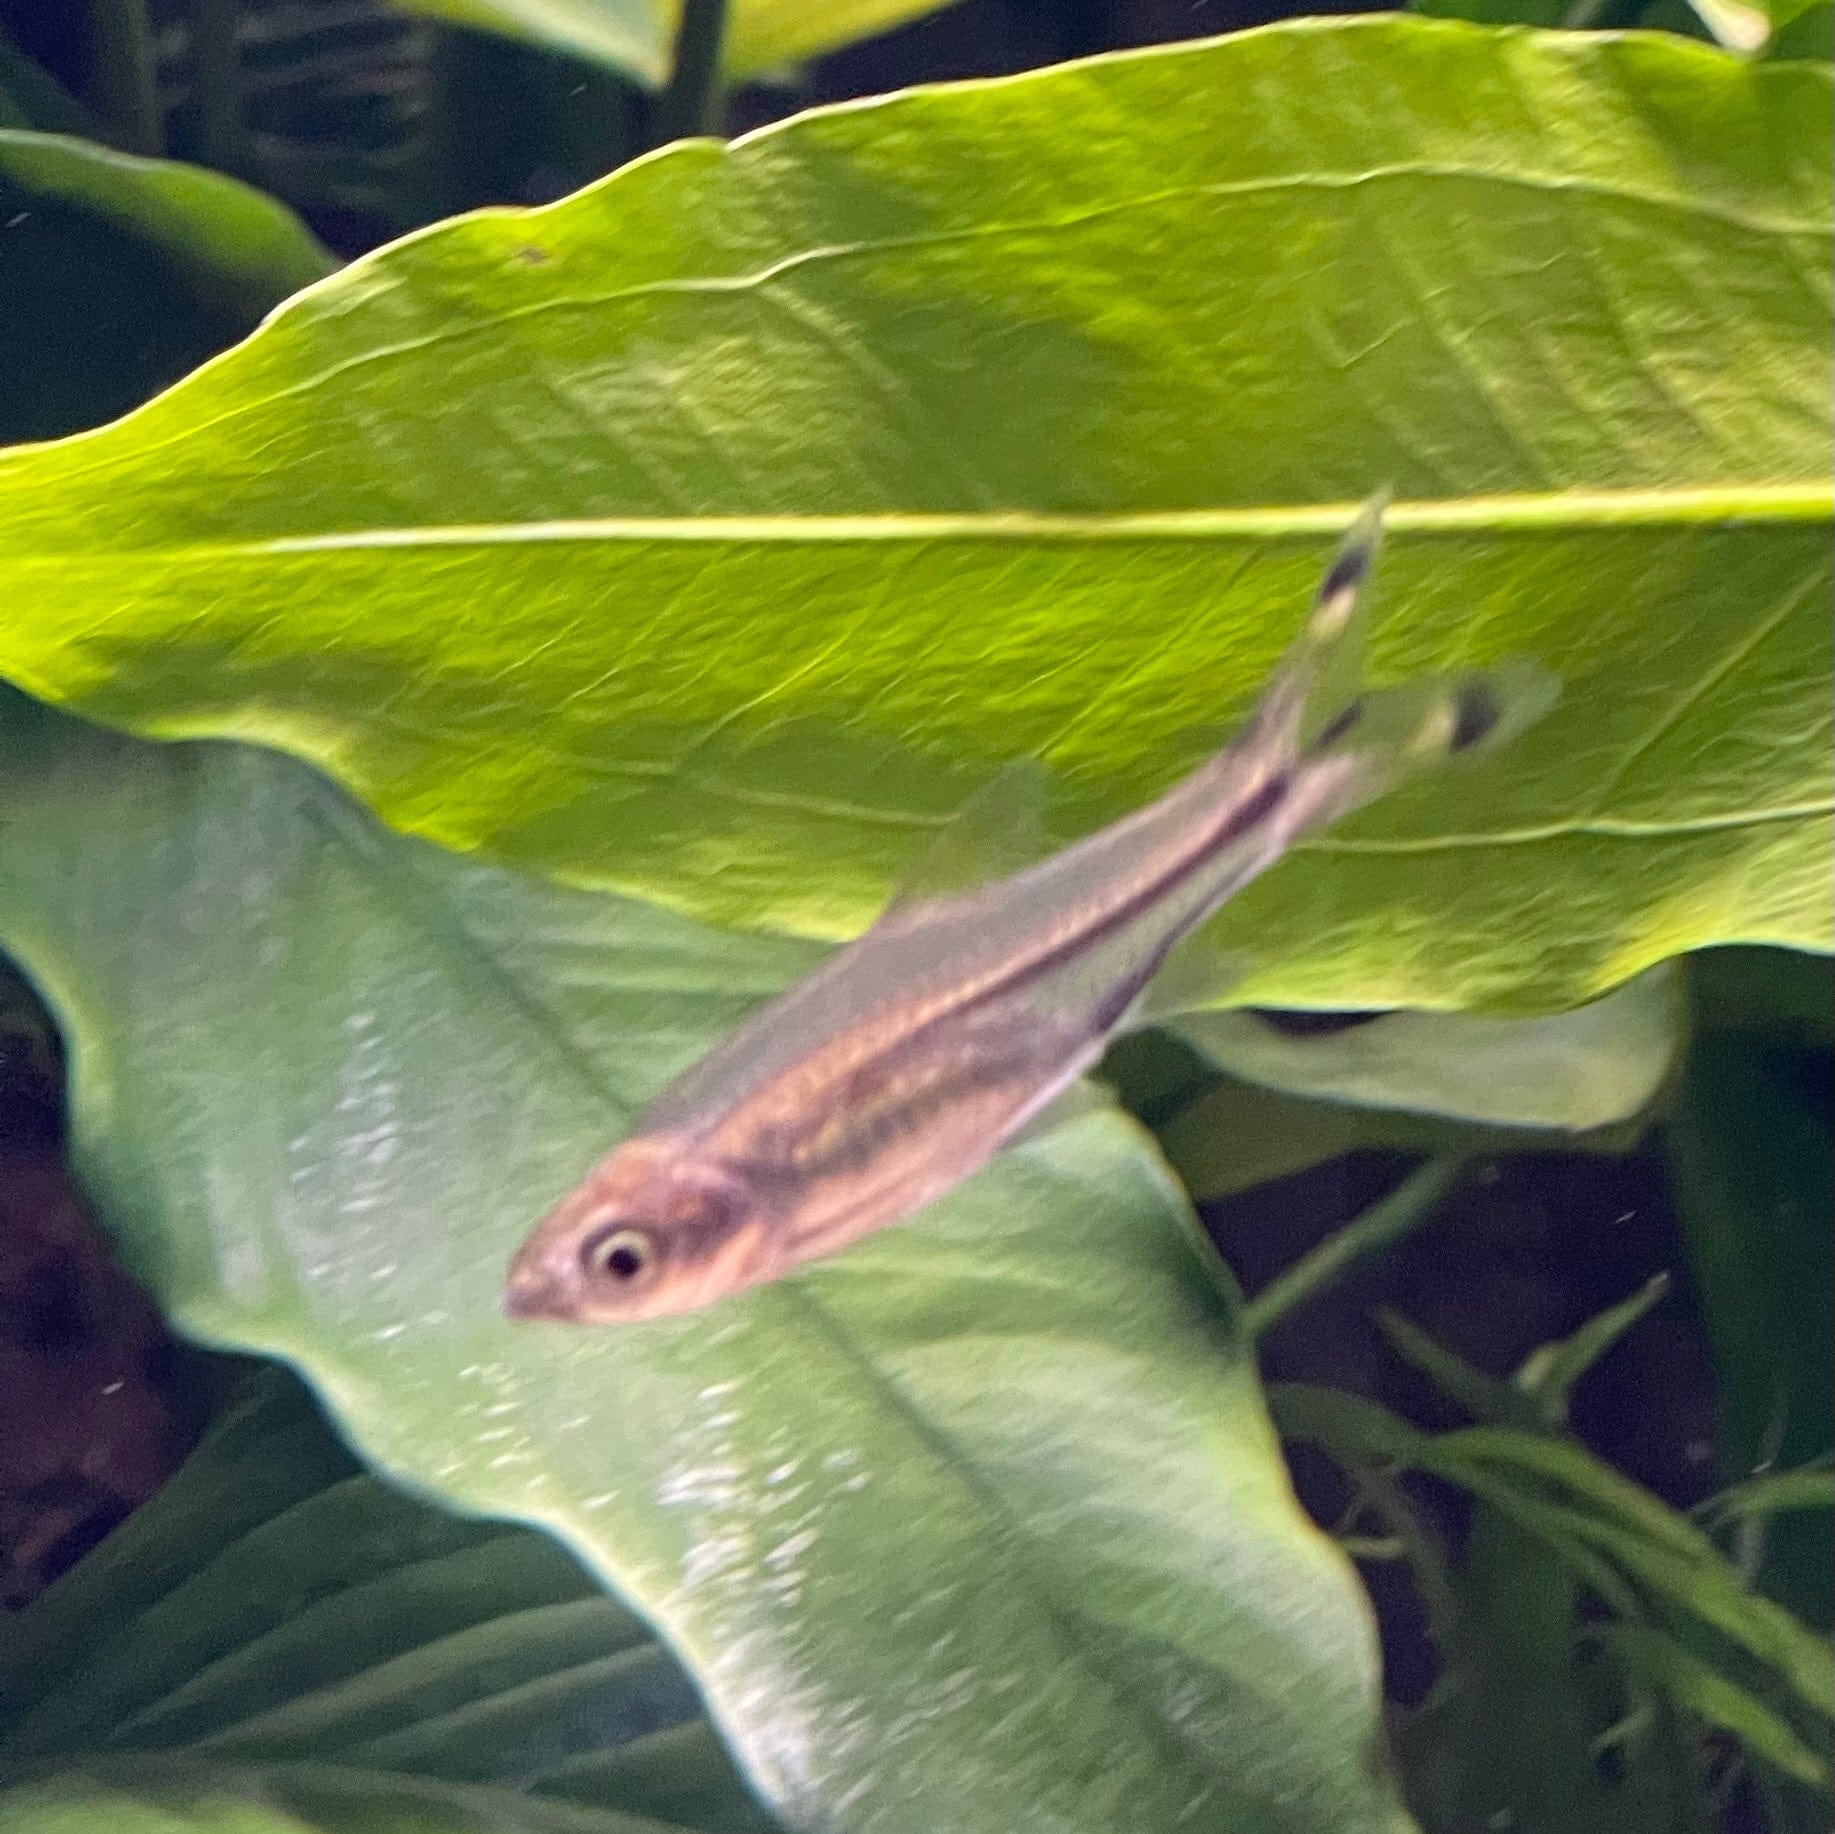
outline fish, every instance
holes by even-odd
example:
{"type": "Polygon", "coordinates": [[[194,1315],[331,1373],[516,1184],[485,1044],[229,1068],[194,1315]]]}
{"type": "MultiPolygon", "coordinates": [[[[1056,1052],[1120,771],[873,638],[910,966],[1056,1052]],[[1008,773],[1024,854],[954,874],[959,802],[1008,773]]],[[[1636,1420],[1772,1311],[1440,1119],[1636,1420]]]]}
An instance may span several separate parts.
{"type": "Polygon", "coordinates": [[[1113,1036],[1151,1011],[1150,991],[1180,943],[1304,835],[1351,812],[1421,766],[1501,742],[1538,715],[1553,697],[1553,679],[1533,664],[1503,665],[1381,690],[1362,687],[1363,595],[1381,537],[1384,501],[1366,504],[1321,580],[1308,621],[1237,738],[1157,799],[1111,825],[992,882],[894,903],[871,928],[745,1022],[655,1098],[627,1137],[537,1224],[511,1260],[502,1302],[512,1318],[604,1325],[689,1313],[788,1273],[920,1211],[965,1180],[1077,1088],[1113,1036]]]}

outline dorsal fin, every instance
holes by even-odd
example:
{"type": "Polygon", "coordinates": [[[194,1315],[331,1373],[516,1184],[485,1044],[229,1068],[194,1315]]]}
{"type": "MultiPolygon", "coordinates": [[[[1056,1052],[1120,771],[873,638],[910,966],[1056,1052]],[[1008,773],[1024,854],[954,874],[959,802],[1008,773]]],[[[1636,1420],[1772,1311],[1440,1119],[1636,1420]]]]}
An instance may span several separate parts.
{"type": "Polygon", "coordinates": [[[879,921],[937,900],[960,896],[1009,876],[1042,857],[1049,850],[1044,828],[1047,782],[1045,766],[1031,756],[1011,760],[968,798],[957,813],[949,818],[899,882],[879,921]]]}

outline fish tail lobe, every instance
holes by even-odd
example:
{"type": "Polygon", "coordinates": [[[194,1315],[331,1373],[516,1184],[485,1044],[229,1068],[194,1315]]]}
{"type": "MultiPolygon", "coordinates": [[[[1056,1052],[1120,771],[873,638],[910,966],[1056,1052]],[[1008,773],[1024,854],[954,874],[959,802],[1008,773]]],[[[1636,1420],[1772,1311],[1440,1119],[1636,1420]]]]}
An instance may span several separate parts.
{"type": "Polygon", "coordinates": [[[1349,528],[1315,595],[1311,615],[1263,703],[1256,736],[1290,760],[1289,777],[1296,786],[1329,780],[1340,787],[1318,801],[1337,814],[1369,800],[1402,778],[1452,759],[1484,752],[1506,743],[1544,714],[1559,695],[1557,678],[1536,664],[1513,660],[1371,691],[1363,683],[1368,650],[1368,596],[1365,591],[1381,542],[1389,492],[1370,497],[1349,528]]]}
{"type": "Polygon", "coordinates": [[[1548,670],[1528,661],[1508,660],[1491,666],[1420,679],[1393,687],[1360,692],[1337,707],[1300,754],[1304,765],[1355,756],[1388,780],[1456,758],[1475,755],[1505,744],[1542,716],[1558,698],[1559,682],[1548,670]]]}
{"type": "Polygon", "coordinates": [[[1369,619],[1367,585],[1380,549],[1389,494],[1385,489],[1368,499],[1344,536],[1317,589],[1307,622],[1268,688],[1254,724],[1257,737],[1297,757],[1321,742],[1359,695],[1367,663],[1369,619]]]}

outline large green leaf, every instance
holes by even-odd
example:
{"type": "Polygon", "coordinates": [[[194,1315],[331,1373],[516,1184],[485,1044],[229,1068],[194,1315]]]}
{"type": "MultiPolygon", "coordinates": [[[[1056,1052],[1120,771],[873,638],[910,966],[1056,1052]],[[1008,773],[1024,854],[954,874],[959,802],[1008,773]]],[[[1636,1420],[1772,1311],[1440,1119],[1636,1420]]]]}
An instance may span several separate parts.
{"type": "Polygon", "coordinates": [[[1664,37],[1542,36],[1395,18],[1290,27],[811,114],[734,144],[678,147],[544,212],[482,214],[409,239],[298,298],[239,350],[101,435],[0,459],[0,670],[46,696],[141,732],[260,738],[317,759],[404,827],[751,926],[838,937],[861,926],[932,827],[1007,758],[1037,753],[1057,772],[1066,831],[1113,818],[1201,756],[1279,652],[1349,505],[1386,477],[1397,489],[1375,661],[1382,676],[1527,650],[1567,678],[1562,708],[1493,761],[1397,795],[1249,891],[1218,932],[1253,968],[1241,999],[1335,1005],[1564,1005],[1697,943],[1741,938],[1827,947],[1830,71],[1739,60],[1664,37]]]}
{"type": "Polygon", "coordinates": [[[1295,1029],[1251,1011],[1205,1012],[1187,1016],[1175,1029],[1211,1062],[1244,1081],[1317,1100],[1440,1115],[1495,1126],[1586,1131],[1627,1121],[1647,1108],[1671,1072],[1684,1030],[1685,1004],[1680,971],[1665,964],[1575,1011],[1537,1018],[1503,1018],[1457,1013],[1391,1012],[1331,1030],[1295,1029]]]}
{"type": "Polygon", "coordinates": [[[1778,25],[1766,48],[1766,55],[1773,58],[1829,61],[1835,58],[1835,9],[1825,0],[1819,0],[1778,25]]]}
{"type": "Polygon", "coordinates": [[[85,140],[18,129],[0,131],[0,171],[39,207],[58,205],[78,209],[165,250],[191,276],[201,296],[216,304],[260,314],[287,294],[329,274],[337,263],[293,214],[270,197],[222,174],[175,162],[139,158],[85,140]]]}
{"type": "Polygon", "coordinates": [[[234,180],[187,165],[136,158],[77,138],[0,127],[0,428],[0,443],[73,432],[123,414],[244,334],[286,295],[330,272],[334,260],[283,205],[234,180]]]}
{"type": "Polygon", "coordinates": [[[687,1834],[687,1830],[649,1818],[615,1815],[507,1791],[406,1779],[374,1778],[317,1766],[194,1766],[181,1761],[138,1760],[131,1764],[95,1762],[66,1777],[0,1794],[0,1834],[237,1834],[687,1834]]]}
{"type": "Polygon", "coordinates": [[[1168,1830],[1210,1817],[1246,1834],[1353,1834],[1402,1826],[1375,1755],[1377,1690],[1372,1625],[1351,1573],[1293,1501],[1239,1323],[1222,1307],[1182,1197],[1136,1126],[1096,1112],[1011,1154],[914,1223],[704,1315],[612,1332],[515,1326],[497,1309],[505,1258],[533,1219],[616,1135],[629,1108],[812,957],[809,944],[725,935],[645,906],[476,868],[381,829],[304,766],[239,745],[154,746],[104,735],[11,696],[0,705],[0,938],[32,971],[63,1017],[72,1046],[79,1165],[131,1264],[190,1332],[294,1358],[373,1458],[458,1504],[547,1523],[651,1618],[687,1664],[761,1790],[797,1825],[874,1830],[1168,1830]]]}
{"type": "MultiPolygon", "coordinates": [[[[416,10],[458,23],[507,34],[602,61],[653,85],[668,76],[681,0],[405,0],[416,10]]],[[[732,0],[726,36],[725,64],[730,74],[744,77],[875,34],[946,4],[945,0],[732,0]]]]}
{"type": "Polygon", "coordinates": [[[1187,1189],[1200,1201],[1221,1198],[1363,1149],[1465,1158],[1552,1151],[1621,1154],[1635,1146],[1644,1128],[1637,1121],[1584,1133],[1524,1126],[1492,1126],[1393,1109],[1359,1107],[1298,1097],[1227,1076],[1155,1124],[1162,1146],[1187,1189]]]}
{"type": "Polygon", "coordinates": [[[520,1834],[662,1834],[663,1824],[732,1834],[765,1826],[711,1737],[690,1686],[639,1622],[598,1589],[556,1543],[535,1531],[455,1518],[361,1473],[291,1380],[269,1370],[248,1382],[177,1477],[58,1587],[11,1623],[0,1656],[0,1777],[0,1829],[55,1826],[50,1806],[64,1801],[99,1824],[117,1812],[204,1818],[255,1798],[298,1826],[332,1830],[401,1829],[418,1815],[429,1825],[520,1834]]]}

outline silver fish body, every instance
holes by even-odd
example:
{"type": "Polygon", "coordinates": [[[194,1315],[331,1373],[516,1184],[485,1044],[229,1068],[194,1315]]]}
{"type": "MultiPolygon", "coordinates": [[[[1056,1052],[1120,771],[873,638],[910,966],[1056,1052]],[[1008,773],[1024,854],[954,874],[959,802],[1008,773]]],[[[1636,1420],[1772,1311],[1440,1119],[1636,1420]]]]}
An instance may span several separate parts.
{"type": "Polygon", "coordinates": [[[504,1303],[512,1315],[605,1323],[687,1311],[791,1270],[915,1212],[972,1174],[1092,1064],[1133,1013],[1171,950],[1304,833],[1367,801],[1412,764],[1499,737],[1546,694],[1501,674],[1348,698],[1339,679],[1353,639],[1353,610],[1380,528],[1380,505],[1361,517],[1322,585],[1310,623],[1241,737],[1146,808],[994,884],[894,909],[800,984],[766,1006],[661,1094],[622,1142],[536,1228],[513,1260],[504,1303]]]}

